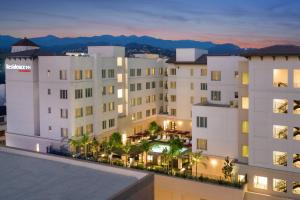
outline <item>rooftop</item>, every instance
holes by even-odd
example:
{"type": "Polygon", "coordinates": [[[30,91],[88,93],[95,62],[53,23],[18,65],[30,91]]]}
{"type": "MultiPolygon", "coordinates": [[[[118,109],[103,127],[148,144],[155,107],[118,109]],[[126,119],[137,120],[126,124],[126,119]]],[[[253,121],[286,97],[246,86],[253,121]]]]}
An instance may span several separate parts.
{"type": "Polygon", "coordinates": [[[250,50],[242,54],[242,56],[248,57],[255,56],[300,56],[300,46],[288,45],[274,45],[276,46],[272,46],[254,50],[250,50]]]}
{"type": "Polygon", "coordinates": [[[20,40],[11,46],[26,46],[39,47],[39,46],[30,40],[25,37],[25,38],[20,40]]]}
{"type": "Polygon", "coordinates": [[[195,64],[206,65],[207,63],[207,54],[203,54],[205,55],[202,55],[194,61],[193,62],[183,61],[185,62],[181,61],[176,61],[176,58],[170,58],[168,61],[167,59],[167,63],[178,64],[188,64],[186,65],[190,64],[195,65],[195,64]]]}
{"type": "Polygon", "coordinates": [[[34,50],[29,50],[17,52],[11,53],[6,55],[7,58],[22,57],[26,57],[35,58],[39,56],[62,56],[62,54],[57,54],[49,52],[39,49],[32,49],[34,50]]]}
{"type": "Polygon", "coordinates": [[[147,175],[147,173],[138,172],[97,164],[58,157],[7,148],[0,147],[0,158],[1,162],[0,167],[1,176],[0,183],[0,199],[46,199],[69,199],[76,200],[87,199],[91,200],[95,199],[108,199],[132,185],[147,175]]]}

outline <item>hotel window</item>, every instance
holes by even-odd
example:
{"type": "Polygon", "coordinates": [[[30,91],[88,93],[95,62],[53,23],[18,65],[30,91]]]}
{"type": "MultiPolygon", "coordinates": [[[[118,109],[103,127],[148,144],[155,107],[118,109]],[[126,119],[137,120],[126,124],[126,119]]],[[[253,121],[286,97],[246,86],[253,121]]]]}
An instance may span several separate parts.
{"type": "Polygon", "coordinates": [[[156,108],[153,108],[152,111],[152,115],[156,115],[156,108]]]}
{"type": "Polygon", "coordinates": [[[300,88],[300,69],[296,69],[293,71],[294,85],[293,83],[294,87],[295,88],[300,88]]]}
{"type": "Polygon", "coordinates": [[[122,98],[123,96],[123,90],[122,89],[118,89],[117,92],[117,96],[118,98],[122,98]]]}
{"type": "Polygon", "coordinates": [[[293,100],[293,114],[295,114],[300,115],[300,100],[299,99],[297,100],[293,100]]]}
{"type": "Polygon", "coordinates": [[[286,99],[273,99],[273,113],[286,113],[284,114],[288,113],[288,100],[286,99]]]}
{"type": "Polygon", "coordinates": [[[285,152],[273,151],[273,165],[282,166],[287,166],[287,153],[285,152]]]}
{"type": "Polygon", "coordinates": [[[211,81],[221,81],[221,71],[211,71],[211,81]]]}
{"type": "Polygon", "coordinates": [[[254,183],[253,183],[255,188],[267,190],[268,184],[268,179],[267,177],[259,176],[254,176],[254,183]]]}
{"type": "Polygon", "coordinates": [[[142,89],[142,84],[141,83],[137,83],[136,87],[137,85],[137,91],[143,90],[142,89]]]}
{"type": "Polygon", "coordinates": [[[134,98],[133,97],[130,101],[130,105],[133,106],[137,105],[136,104],[136,99],[134,98]]]}
{"type": "Polygon", "coordinates": [[[247,145],[243,145],[242,148],[242,156],[244,157],[248,157],[248,146],[247,145]]]}
{"type": "Polygon", "coordinates": [[[176,102],[176,95],[170,95],[170,98],[171,102],[176,102]]]}
{"type": "Polygon", "coordinates": [[[159,100],[163,100],[163,94],[161,92],[159,95],[159,100]]]}
{"type": "Polygon", "coordinates": [[[273,179],[273,191],[278,192],[287,192],[287,184],[286,180],[278,179],[273,179]]]}
{"type": "Polygon", "coordinates": [[[92,79],[92,70],[91,69],[87,69],[86,71],[85,69],[85,79],[92,79]]]}
{"type": "Polygon", "coordinates": [[[83,90],[81,89],[75,89],[75,99],[81,99],[83,96],[83,90]]]}
{"type": "Polygon", "coordinates": [[[249,83],[249,76],[248,72],[243,72],[242,75],[242,84],[244,85],[248,85],[249,83]]]}
{"type": "Polygon", "coordinates": [[[288,87],[288,69],[273,69],[273,86],[276,87],[288,87]]]}
{"type": "Polygon", "coordinates": [[[60,80],[67,80],[67,70],[60,70],[59,72],[60,80]]]}
{"type": "Polygon", "coordinates": [[[293,139],[296,140],[300,140],[300,127],[293,127],[293,139]]]}
{"type": "Polygon", "coordinates": [[[108,102],[108,111],[114,111],[115,110],[115,106],[114,102],[110,102],[109,104],[108,102]]]}
{"type": "Polygon", "coordinates": [[[150,110],[146,110],[146,117],[149,117],[151,113],[150,110]]]}
{"type": "Polygon", "coordinates": [[[136,91],[135,90],[135,84],[130,84],[130,92],[136,91]]]}
{"type": "Polygon", "coordinates": [[[150,84],[150,82],[146,82],[146,89],[150,89],[151,82],[150,84]]]}
{"type": "Polygon", "coordinates": [[[163,81],[161,81],[163,80],[159,81],[159,87],[162,88],[163,88],[163,81]]]}
{"type": "Polygon", "coordinates": [[[136,114],[134,113],[132,113],[131,118],[132,121],[136,120],[136,114]]]}
{"type": "Polygon", "coordinates": [[[216,101],[221,101],[221,91],[211,91],[211,100],[216,101]]]}
{"type": "Polygon", "coordinates": [[[85,114],[86,116],[93,115],[93,106],[86,106],[86,113],[85,114]]]}
{"type": "Polygon", "coordinates": [[[61,128],[61,137],[64,138],[68,138],[68,128],[61,128]]]}
{"type": "Polygon", "coordinates": [[[243,120],[242,123],[242,133],[249,133],[249,122],[247,120],[243,120]]]}
{"type": "Polygon", "coordinates": [[[106,121],[102,121],[102,128],[103,130],[107,128],[106,123],[106,121]]]}
{"type": "Polygon", "coordinates": [[[49,70],[47,70],[47,74],[48,78],[50,77],[51,73],[51,71],[49,70]]]}
{"type": "Polygon", "coordinates": [[[141,76],[142,71],[141,68],[138,68],[136,72],[137,77],[138,76],[141,76]]]}
{"type": "Polygon", "coordinates": [[[106,87],[104,85],[102,88],[102,95],[106,95],[106,87]]]}
{"type": "Polygon", "coordinates": [[[234,77],[237,78],[239,77],[239,72],[238,71],[234,71],[234,77]]]}
{"type": "Polygon", "coordinates": [[[75,80],[82,80],[82,70],[75,70],[75,80]]]}
{"type": "Polygon", "coordinates": [[[150,68],[146,68],[146,76],[149,76],[150,75],[150,71],[151,69],[150,68]]]}
{"type": "Polygon", "coordinates": [[[142,118],[142,112],[137,112],[137,120],[143,119],[142,118]]]}
{"type": "Polygon", "coordinates": [[[190,98],[190,103],[193,104],[194,104],[194,97],[192,95],[190,98]]]}
{"type": "Polygon", "coordinates": [[[115,125],[115,119],[109,119],[109,128],[116,126],[115,125]]]}
{"type": "Polygon", "coordinates": [[[123,105],[121,103],[120,106],[119,104],[117,108],[118,110],[118,114],[124,113],[123,112],[123,105]]]}
{"type": "Polygon", "coordinates": [[[108,86],[108,94],[110,95],[114,94],[114,86],[108,86]]]}
{"type": "Polygon", "coordinates": [[[48,113],[51,114],[51,107],[48,107],[48,113]]]}
{"type": "Polygon", "coordinates": [[[207,76],[207,69],[206,68],[202,68],[200,71],[200,75],[203,76],[207,76]]]}
{"type": "Polygon", "coordinates": [[[138,97],[137,99],[136,97],[136,101],[137,105],[141,105],[142,103],[142,97],[138,97]]]}
{"type": "Polygon", "coordinates": [[[156,73],[156,69],[154,68],[153,67],[151,71],[152,75],[155,75],[156,73]]]}
{"type": "Polygon", "coordinates": [[[155,88],[156,86],[155,80],[154,82],[153,80],[151,86],[152,84],[152,88],[155,88]]]}
{"type": "Polygon", "coordinates": [[[156,95],[152,95],[151,98],[151,102],[155,102],[156,100],[156,95]]]}
{"type": "Polygon", "coordinates": [[[249,98],[247,97],[242,97],[242,109],[249,109],[249,98]]]}
{"type": "Polygon", "coordinates": [[[170,84],[170,88],[172,89],[176,89],[176,82],[175,81],[171,81],[170,84]]]}
{"type": "Polygon", "coordinates": [[[93,94],[92,92],[92,88],[86,88],[85,90],[86,98],[94,96],[91,94],[93,94]]]}
{"type": "Polygon", "coordinates": [[[119,67],[123,65],[123,58],[121,57],[117,57],[117,66],[119,66],[119,67]]]}
{"type": "Polygon", "coordinates": [[[67,99],[68,97],[68,91],[66,90],[60,90],[60,99],[67,99]]]}
{"type": "Polygon", "coordinates": [[[123,79],[122,81],[123,75],[121,74],[117,74],[117,82],[120,83],[123,81],[123,79]]]}
{"type": "Polygon", "coordinates": [[[200,101],[202,104],[207,103],[207,97],[203,96],[201,96],[200,99],[200,101]]]}
{"type": "Polygon", "coordinates": [[[163,75],[163,68],[159,68],[159,74],[162,75],[163,75]]]}
{"type": "Polygon", "coordinates": [[[196,123],[196,126],[202,128],[207,128],[207,117],[201,117],[197,116],[196,121],[197,125],[196,123]]]}
{"type": "Polygon", "coordinates": [[[68,109],[60,109],[60,112],[61,118],[66,119],[68,118],[68,109]]]}
{"type": "Polygon", "coordinates": [[[238,98],[238,92],[234,92],[234,98],[238,98]]]}
{"type": "Polygon", "coordinates": [[[134,77],[135,75],[135,69],[130,69],[130,77],[134,77]]]}
{"type": "Polygon", "coordinates": [[[75,117],[78,118],[79,118],[83,116],[83,108],[76,108],[75,111],[75,117]]]}
{"type": "Polygon", "coordinates": [[[200,83],[200,90],[207,90],[207,83],[200,83]]]}
{"type": "Polygon", "coordinates": [[[293,154],[293,166],[297,168],[300,168],[300,154],[293,154]]]}
{"type": "Polygon", "coordinates": [[[176,75],[176,68],[171,68],[170,71],[170,75],[176,75]]]}
{"type": "Polygon", "coordinates": [[[170,109],[171,113],[170,111],[171,115],[172,116],[176,116],[176,109],[170,109]]]}
{"type": "Polygon", "coordinates": [[[115,77],[115,73],[114,69],[108,69],[108,78],[114,78],[115,77]]]}
{"type": "Polygon", "coordinates": [[[75,136],[78,137],[82,136],[83,134],[83,126],[79,127],[77,127],[75,131],[75,136]]]}
{"type": "Polygon", "coordinates": [[[86,127],[86,133],[89,134],[93,133],[93,124],[87,124],[86,127]]]}
{"type": "Polygon", "coordinates": [[[293,187],[292,193],[295,194],[300,194],[300,182],[293,182],[293,186],[292,189],[293,187]]]}
{"type": "Polygon", "coordinates": [[[194,69],[192,67],[190,70],[190,76],[194,76],[194,69]]]}
{"type": "Polygon", "coordinates": [[[200,150],[205,150],[206,152],[207,148],[207,140],[205,139],[201,139],[197,138],[197,149],[200,150]]]}
{"type": "Polygon", "coordinates": [[[107,111],[107,107],[105,102],[102,107],[102,111],[105,112],[107,111]]]}
{"type": "Polygon", "coordinates": [[[102,78],[106,78],[106,70],[104,69],[102,69],[101,73],[102,71],[102,78]]]}
{"type": "Polygon", "coordinates": [[[51,89],[48,89],[48,95],[51,95],[51,89]]]}
{"type": "Polygon", "coordinates": [[[288,132],[288,128],[287,126],[273,125],[273,138],[278,139],[287,139],[288,132]]]}
{"type": "Polygon", "coordinates": [[[52,130],[52,126],[48,126],[48,131],[51,132],[52,130]]]}
{"type": "Polygon", "coordinates": [[[194,83],[190,83],[190,89],[193,90],[194,90],[194,83]]]}

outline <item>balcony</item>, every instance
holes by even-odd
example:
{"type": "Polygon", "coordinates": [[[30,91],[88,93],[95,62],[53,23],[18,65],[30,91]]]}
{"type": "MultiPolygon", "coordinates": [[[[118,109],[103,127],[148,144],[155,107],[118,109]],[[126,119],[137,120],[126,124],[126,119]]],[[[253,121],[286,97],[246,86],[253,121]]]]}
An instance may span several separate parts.
{"type": "Polygon", "coordinates": [[[300,140],[300,127],[294,127],[293,130],[293,139],[296,140],[300,140]]]}
{"type": "Polygon", "coordinates": [[[300,154],[293,154],[293,163],[294,167],[299,168],[300,168],[300,154]]]}
{"type": "Polygon", "coordinates": [[[288,100],[286,99],[273,99],[273,113],[286,113],[284,114],[288,113],[288,100]]]}
{"type": "Polygon", "coordinates": [[[287,184],[286,180],[278,179],[273,179],[273,191],[280,192],[287,192],[287,184]]]}
{"type": "Polygon", "coordinates": [[[293,112],[294,114],[298,114],[299,116],[300,112],[300,100],[294,100],[293,112]]]}
{"type": "Polygon", "coordinates": [[[273,164],[279,166],[287,166],[287,153],[285,152],[273,151],[273,164]]]}
{"type": "Polygon", "coordinates": [[[273,138],[278,139],[287,139],[288,131],[288,127],[286,126],[282,126],[274,125],[273,128],[273,138]]]}

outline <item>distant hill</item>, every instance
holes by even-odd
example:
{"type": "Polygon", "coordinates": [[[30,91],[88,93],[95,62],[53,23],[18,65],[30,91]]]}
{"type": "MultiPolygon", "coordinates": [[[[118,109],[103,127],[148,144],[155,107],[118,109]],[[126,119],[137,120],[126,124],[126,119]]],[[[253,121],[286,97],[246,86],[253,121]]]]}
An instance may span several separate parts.
{"type": "MultiPolygon", "coordinates": [[[[125,46],[128,54],[135,53],[144,52],[157,53],[162,55],[169,56],[175,55],[175,48],[199,48],[208,50],[211,54],[237,54],[246,50],[234,44],[216,44],[212,42],[208,41],[180,40],[165,40],[152,37],[148,36],[134,36],[136,35],[126,36],[123,35],[119,36],[105,35],[89,37],[61,38],[51,35],[43,37],[31,38],[32,41],[39,45],[43,48],[56,52],[77,51],[85,51],[87,46],[104,45],[108,45],[125,46]]],[[[5,35],[0,35],[0,51],[7,52],[9,51],[11,45],[21,38],[17,38],[5,35]]]]}

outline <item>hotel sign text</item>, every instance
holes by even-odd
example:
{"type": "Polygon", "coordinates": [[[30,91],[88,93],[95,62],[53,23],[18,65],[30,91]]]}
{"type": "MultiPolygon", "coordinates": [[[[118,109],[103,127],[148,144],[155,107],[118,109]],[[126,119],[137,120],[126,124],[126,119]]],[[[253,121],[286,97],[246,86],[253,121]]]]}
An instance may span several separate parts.
{"type": "Polygon", "coordinates": [[[18,70],[20,72],[31,72],[31,66],[27,65],[23,65],[11,64],[6,64],[6,69],[11,70],[18,70]]]}

